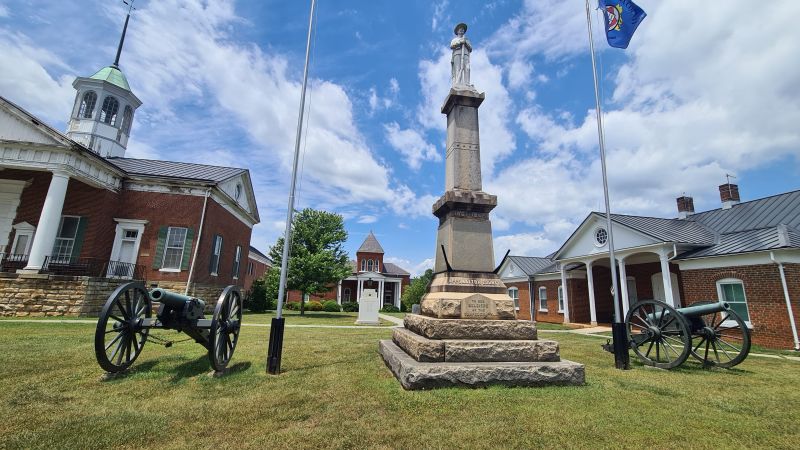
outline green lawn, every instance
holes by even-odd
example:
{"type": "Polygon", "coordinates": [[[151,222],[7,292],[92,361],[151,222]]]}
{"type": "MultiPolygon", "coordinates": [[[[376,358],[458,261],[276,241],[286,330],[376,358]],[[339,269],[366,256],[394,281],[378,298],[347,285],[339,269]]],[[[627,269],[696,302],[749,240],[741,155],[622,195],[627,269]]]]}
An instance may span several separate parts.
{"type": "MultiPolygon", "coordinates": [[[[358,317],[358,312],[319,312],[305,311],[305,315],[301,316],[299,311],[283,310],[283,317],[285,317],[287,325],[354,325],[358,317]]],[[[269,324],[276,315],[276,311],[269,311],[261,314],[245,313],[243,319],[243,323],[252,323],[269,324]]],[[[392,322],[380,319],[380,325],[389,327],[394,326],[392,322]]]]}
{"type": "Polygon", "coordinates": [[[542,333],[543,338],[560,340],[563,357],[586,364],[586,387],[456,389],[408,392],[402,389],[377,354],[377,340],[391,336],[391,329],[286,328],[282,376],[270,376],[263,373],[268,327],[244,327],[229,374],[220,378],[211,378],[205,350],[189,342],[166,349],[148,342],[130,374],[105,381],[93,358],[92,324],[4,323],[0,325],[0,448],[445,448],[625,447],[630,448],[795,448],[800,440],[800,364],[793,361],[751,357],[734,370],[705,370],[693,362],[670,372],[635,365],[634,371],[613,370],[612,356],[600,350],[600,339],[563,333],[542,333]]]}

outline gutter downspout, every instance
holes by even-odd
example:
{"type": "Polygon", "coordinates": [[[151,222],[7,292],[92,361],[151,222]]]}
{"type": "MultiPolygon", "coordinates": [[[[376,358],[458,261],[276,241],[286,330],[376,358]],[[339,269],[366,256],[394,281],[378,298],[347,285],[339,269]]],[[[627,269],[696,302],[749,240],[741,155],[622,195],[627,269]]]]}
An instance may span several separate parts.
{"type": "Polygon", "coordinates": [[[774,256],[774,252],[770,251],[770,259],[778,265],[780,275],[789,319],[792,331],[794,341],[795,351],[800,351],[800,341],[798,338],[798,334],[796,324],[794,320],[794,317],[787,285],[783,263],[776,260],[774,256]]]}
{"type": "Polygon", "coordinates": [[[530,319],[532,322],[535,321],[534,316],[534,312],[533,305],[534,307],[533,292],[533,276],[529,276],[528,284],[529,288],[529,305],[530,319]]]}
{"type": "Polygon", "coordinates": [[[202,232],[204,227],[204,221],[206,213],[207,205],[207,201],[210,195],[211,189],[209,186],[206,191],[204,199],[203,209],[201,215],[199,228],[197,237],[197,241],[194,250],[191,263],[186,285],[184,295],[188,295],[191,283],[193,279],[194,270],[199,248],[200,242],[202,236],[202,232]]]}

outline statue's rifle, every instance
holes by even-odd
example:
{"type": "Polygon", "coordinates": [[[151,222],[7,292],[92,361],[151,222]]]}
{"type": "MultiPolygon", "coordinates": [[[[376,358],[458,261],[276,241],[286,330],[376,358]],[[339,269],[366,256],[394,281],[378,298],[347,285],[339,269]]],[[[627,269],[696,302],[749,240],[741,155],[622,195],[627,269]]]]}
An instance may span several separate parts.
{"type": "Polygon", "coordinates": [[[460,62],[459,75],[457,78],[456,84],[463,84],[464,79],[464,75],[465,59],[464,61],[466,41],[462,36],[463,41],[461,44],[461,53],[460,62]]]}

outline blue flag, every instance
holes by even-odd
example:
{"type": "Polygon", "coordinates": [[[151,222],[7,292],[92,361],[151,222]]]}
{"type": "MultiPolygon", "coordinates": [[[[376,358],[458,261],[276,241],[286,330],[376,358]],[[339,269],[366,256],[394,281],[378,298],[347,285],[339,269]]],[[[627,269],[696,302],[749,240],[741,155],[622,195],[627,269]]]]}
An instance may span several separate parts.
{"type": "Polygon", "coordinates": [[[604,10],[605,23],[607,40],[610,46],[623,49],[627,48],[632,37],[636,29],[646,16],[644,11],[630,0],[599,0],[599,7],[604,10]]]}

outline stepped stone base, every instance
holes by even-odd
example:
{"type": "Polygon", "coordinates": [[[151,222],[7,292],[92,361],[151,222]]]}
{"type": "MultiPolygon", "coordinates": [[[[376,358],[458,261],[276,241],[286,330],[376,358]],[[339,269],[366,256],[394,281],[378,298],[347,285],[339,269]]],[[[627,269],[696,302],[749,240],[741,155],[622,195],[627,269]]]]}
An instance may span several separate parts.
{"type": "Polygon", "coordinates": [[[465,339],[512,340],[537,340],[536,326],[534,322],[518,320],[491,320],[469,319],[441,319],[415,314],[407,314],[404,319],[405,328],[429,339],[465,339]]]}
{"type": "Polygon", "coordinates": [[[405,389],[414,390],[453,386],[480,387],[492,385],[521,386],[580,385],[585,383],[584,365],[564,360],[557,362],[473,362],[469,363],[459,362],[420,362],[413,359],[391,340],[381,340],[379,350],[387,365],[405,389]]]}

